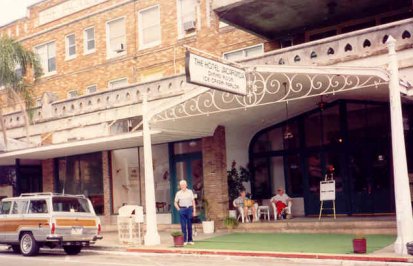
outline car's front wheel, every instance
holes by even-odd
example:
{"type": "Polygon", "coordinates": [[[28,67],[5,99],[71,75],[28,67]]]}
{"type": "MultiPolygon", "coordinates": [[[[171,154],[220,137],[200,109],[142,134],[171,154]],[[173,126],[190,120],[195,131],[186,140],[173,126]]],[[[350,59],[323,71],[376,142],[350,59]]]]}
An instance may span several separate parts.
{"type": "Polygon", "coordinates": [[[27,232],[26,232],[22,234],[20,240],[20,248],[22,255],[27,256],[34,256],[38,254],[39,252],[39,246],[32,234],[33,233],[27,232]]]}
{"type": "Polygon", "coordinates": [[[66,253],[66,254],[71,255],[76,255],[80,253],[82,249],[82,246],[63,246],[63,248],[66,253]]]}

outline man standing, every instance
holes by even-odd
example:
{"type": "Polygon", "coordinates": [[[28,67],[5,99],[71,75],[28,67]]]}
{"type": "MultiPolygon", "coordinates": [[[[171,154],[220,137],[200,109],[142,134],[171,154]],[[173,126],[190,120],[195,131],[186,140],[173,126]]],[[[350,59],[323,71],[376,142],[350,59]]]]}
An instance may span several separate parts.
{"type": "Polygon", "coordinates": [[[196,208],[194,196],[193,191],[187,188],[187,182],[184,180],[179,181],[180,189],[176,194],[174,202],[175,207],[179,213],[182,233],[184,234],[184,245],[188,244],[192,245],[194,244],[192,234],[192,217],[196,215],[196,208]]]}

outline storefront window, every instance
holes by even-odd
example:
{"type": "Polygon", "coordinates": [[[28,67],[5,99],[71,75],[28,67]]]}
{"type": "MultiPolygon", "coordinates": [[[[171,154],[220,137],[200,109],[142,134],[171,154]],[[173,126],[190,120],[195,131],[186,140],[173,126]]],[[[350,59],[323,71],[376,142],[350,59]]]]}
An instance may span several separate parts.
{"type": "Polygon", "coordinates": [[[16,175],[16,171],[14,166],[1,166],[0,169],[0,200],[3,198],[7,197],[11,197],[15,195],[16,195],[17,191],[16,175]]]}
{"type": "Polygon", "coordinates": [[[174,148],[174,153],[175,155],[180,154],[184,154],[197,152],[201,152],[202,150],[202,144],[201,140],[190,140],[192,141],[177,142],[173,144],[174,148]]]}
{"type": "Polygon", "coordinates": [[[57,191],[55,192],[70,194],[82,194],[89,198],[91,201],[97,214],[103,214],[104,209],[103,190],[102,156],[102,153],[93,153],[91,154],[87,154],[67,157],[58,159],[58,178],[57,191]]]}
{"type": "Polygon", "coordinates": [[[253,185],[253,195],[252,195],[254,199],[261,199],[270,198],[271,194],[271,189],[268,160],[267,158],[258,158],[260,159],[255,159],[253,163],[254,171],[254,177],[252,185],[253,185]]]}
{"type": "Polygon", "coordinates": [[[300,157],[299,155],[289,155],[285,157],[286,163],[286,190],[290,197],[302,197],[303,195],[303,178],[301,162],[300,157]]]}
{"type": "Polygon", "coordinates": [[[324,145],[331,144],[339,144],[343,142],[343,139],[340,133],[340,124],[339,105],[335,105],[323,111],[322,110],[323,130],[323,137],[322,135],[324,145]]]}
{"type": "Polygon", "coordinates": [[[319,111],[316,112],[306,117],[305,118],[304,122],[305,126],[305,142],[307,147],[318,146],[320,146],[322,143],[321,135],[322,131],[322,113],[319,111]]]}

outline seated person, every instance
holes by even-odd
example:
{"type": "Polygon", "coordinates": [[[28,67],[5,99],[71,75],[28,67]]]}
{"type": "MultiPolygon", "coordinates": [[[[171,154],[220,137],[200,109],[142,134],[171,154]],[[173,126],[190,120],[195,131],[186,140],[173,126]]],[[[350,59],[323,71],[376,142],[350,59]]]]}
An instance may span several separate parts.
{"type": "MultiPolygon", "coordinates": [[[[245,217],[248,215],[248,209],[250,208],[252,212],[253,216],[253,221],[257,221],[256,213],[256,209],[255,205],[253,201],[246,197],[246,192],[245,190],[241,190],[240,192],[240,196],[234,200],[233,205],[241,211],[242,210],[245,217]],[[252,206],[247,206],[248,201],[250,201],[251,205],[252,206]]],[[[243,221],[244,223],[244,217],[242,217],[243,221]]]]}
{"type": "Polygon", "coordinates": [[[276,216],[277,214],[278,219],[283,218],[287,218],[284,216],[288,215],[292,215],[289,213],[285,213],[284,211],[286,207],[291,206],[292,202],[291,198],[285,193],[284,189],[280,187],[280,188],[277,189],[277,193],[275,196],[271,198],[271,202],[275,204],[277,213],[276,216]]]}

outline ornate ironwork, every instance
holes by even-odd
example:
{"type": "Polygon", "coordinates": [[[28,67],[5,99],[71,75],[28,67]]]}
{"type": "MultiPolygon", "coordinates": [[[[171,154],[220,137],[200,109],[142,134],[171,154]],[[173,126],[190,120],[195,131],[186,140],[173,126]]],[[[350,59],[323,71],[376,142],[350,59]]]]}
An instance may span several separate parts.
{"type": "Polygon", "coordinates": [[[265,73],[257,71],[253,71],[248,74],[247,91],[249,92],[244,96],[237,95],[212,89],[173,107],[160,112],[153,117],[153,122],[172,120],[201,115],[208,115],[220,112],[251,108],[281,102],[285,102],[324,95],[333,94],[370,87],[377,87],[380,85],[389,83],[388,81],[376,75],[332,74],[321,73],[265,73]]]}

